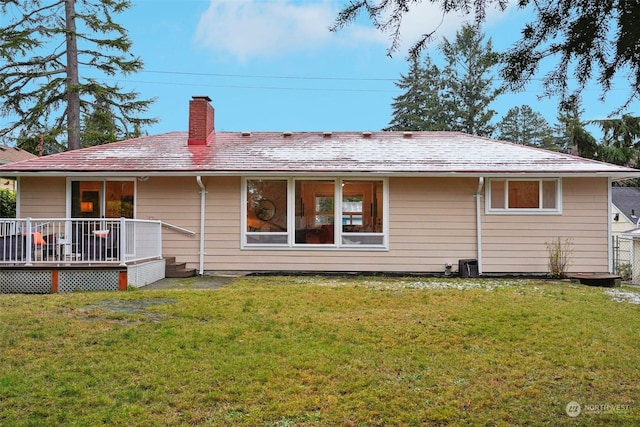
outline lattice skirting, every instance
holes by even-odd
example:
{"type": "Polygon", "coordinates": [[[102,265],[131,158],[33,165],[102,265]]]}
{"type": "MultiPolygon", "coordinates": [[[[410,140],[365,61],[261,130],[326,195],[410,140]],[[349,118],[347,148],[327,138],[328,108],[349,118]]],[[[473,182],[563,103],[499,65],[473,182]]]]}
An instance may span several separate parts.
{"type": "Polygon", "coordinates": [[[126,290],[127,275],[125,271],[117,269],[107,270],[87,269],[83,270],[67,269],[40,269],[36,270],[22,269],[0,270],[0,293],[15,293],[44,294],[60,292],[87,291],[111,291],[126,290]]]}
{"type": "Polygon", "coordinates": [[[0,293],[20,293],[41,294],[52,293],[52,288],[51,271],[38,271],[16,270],[10,270],[6,271],[0,271],[0,293]]]}
{"type": "Polygon", "coordinates": [[[165,278],[165,260],[161,259],[127,266],[126,271],[121,268],[68,268],[18,268],[0,269],[0,293],[15,293],[44,294],[60,292],[89,291],[111,291],[126,290],[128,286],[140,287],[165,278]]]}
{"type": "Polygon", "coordinates": [[[59,272],[58,289],[59,292],[87,291],[119,291],[119,278],[120,272],[112,270],[108,271],[78,270],[64,270],[59,272]]]}

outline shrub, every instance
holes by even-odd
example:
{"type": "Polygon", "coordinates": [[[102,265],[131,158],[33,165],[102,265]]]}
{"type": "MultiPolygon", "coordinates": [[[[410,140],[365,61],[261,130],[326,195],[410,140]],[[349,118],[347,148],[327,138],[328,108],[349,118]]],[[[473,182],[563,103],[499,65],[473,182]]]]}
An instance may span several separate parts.
{"type": "Polygon", "coordinates": [[[548,263],[550,276],[554,278],[565,278],[570,261],[569,258],[572,252],[572,244],[569,238],[562,239],[559,237],[551,243],[546,242],[547,250],[549,258],[548,263]]]}
{"type": "Polygon", "coordinates": [[[623,263],[618,266],[618,274],[620,275],[621,279],[627,281],[632,279],[632,265],[629,263],[623,263]]]}
{"type": "Polygon", "coordinates": [[[0,189],[0,218],[15,218],[16,214],[16,192],[6,189],[0,189]]]}

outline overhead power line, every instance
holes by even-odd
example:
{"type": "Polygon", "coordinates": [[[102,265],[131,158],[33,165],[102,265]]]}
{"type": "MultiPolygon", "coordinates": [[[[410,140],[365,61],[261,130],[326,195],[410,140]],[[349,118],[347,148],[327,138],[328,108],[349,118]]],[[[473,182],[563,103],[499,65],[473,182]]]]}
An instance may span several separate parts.
{"type": "MultiPolygon", "coordinates": [[[[399,93],[399,89],[357,88],[350,87],[346,88],[303,87],[287,86],[272,86],[251,84],[247,85],[214,84],[208,83],[165,81],[132,80],[125,78],[109,78],[101,77],[96,80],[157,85],[164,85],[198,87],[209,87],[235,89],[256,90],[306,91],[325,92],[366,93],[386,93],[395,94],[399,93]]],[[[336,77],[284,75],[261,75],[226,73],[212,73],[156,70],[142,70],[137,73],[142,73],[175,76],[194,76],[220,78],[256,79],[267,79],[292,81],[365,82],[374,82],[395,83],[399,78],[336,77]]],[[[516,93],[542,93],[541,88],[528,88],[516,93]]],[[[618,92],[627,88],[615,87],[608,92],[618,92]]],[[[585,92],[592,92],[600,89],[586,88],[585,92]]],[[[532,78],[531,81],[540,82],[543,78],[532,78]]],[[[495,83],[501,83],[502,79],[494,77],[495,83]]]]}
{"type": "Polygon", "coordinates": [[[270,86],[238,85],[209,84],[205,83],[187,83],[171,82],[149,81],[140,80],[120,79],[101,78],[98,80],[107,81],[111,81],[125,83],[134,83],[158,85],[184,86],[197,87],[213,87],[218,88],[241,89],[268,90],[295,91],[309,91],[332,92],[348,92],[371,93],[398,93],[398,90],[374,89],[337,88],[305,87],[292,87],[270,86]]]}
{"type": "Polygon", "coordinates": [[[299,76],[259,75],[233,74],[217,73],[204,73],[188,72],[170,71],[148,70],[144,70],[139,72],[140,73],[179,75],[200,76],[219,77],[248,78],[274,79],[295,80],[317,80],[340,81],[388,81],[393,82],[398,80],[398,78],[375,78],[353,77],[332,77],[310,76],[299,76]]]}

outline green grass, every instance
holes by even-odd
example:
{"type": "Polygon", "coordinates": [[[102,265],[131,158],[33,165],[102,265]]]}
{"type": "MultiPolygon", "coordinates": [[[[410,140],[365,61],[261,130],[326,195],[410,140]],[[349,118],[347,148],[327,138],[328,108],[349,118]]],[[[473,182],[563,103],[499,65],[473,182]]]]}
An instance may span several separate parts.
{"type": "Polygon", "coordinates": [[[159,425],[336,426],[408,425],[627,425],[640,423],[640,306],[613,301],[604,289],[561,282],[488,280],[289,277],[242,278],[219,290],[176,290],[44,295],[0,295],[0,425],[18,426],[159,425]],[[571,419],[564,408],[572,400],[581,404],[583,413],[571,419]]]}

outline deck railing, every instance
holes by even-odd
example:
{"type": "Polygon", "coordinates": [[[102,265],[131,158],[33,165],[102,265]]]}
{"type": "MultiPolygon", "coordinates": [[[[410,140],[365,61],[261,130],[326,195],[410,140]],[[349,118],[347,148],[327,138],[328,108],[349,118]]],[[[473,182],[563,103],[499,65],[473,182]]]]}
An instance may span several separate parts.
{"type": "Polygon", "coordinates": [[[40,264],[92,264],[99,263],[124,265],[129,262],[162,257],[161,221],[125,219],[45,218],[25,218],[23,219],[0,219],[0,265],[13,264],[27,265],[40,264]]]}

